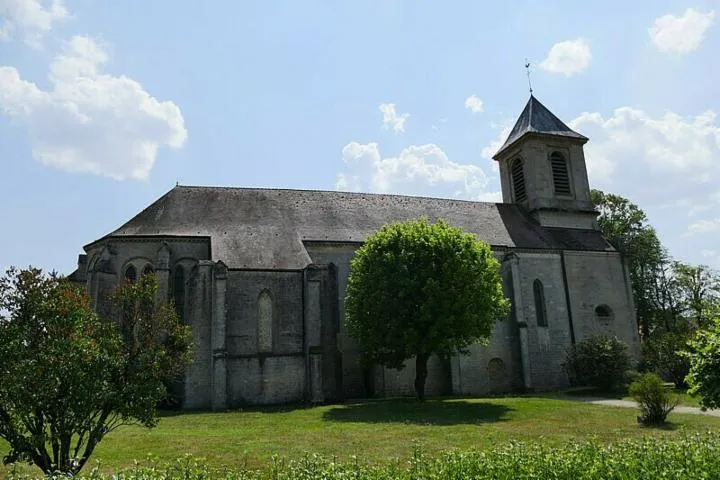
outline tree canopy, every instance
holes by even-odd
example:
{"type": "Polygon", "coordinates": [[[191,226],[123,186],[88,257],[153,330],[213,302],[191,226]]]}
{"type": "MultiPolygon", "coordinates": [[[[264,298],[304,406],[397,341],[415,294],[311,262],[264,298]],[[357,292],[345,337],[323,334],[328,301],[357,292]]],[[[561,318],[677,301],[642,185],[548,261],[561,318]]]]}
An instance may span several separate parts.
{"type": "Polygon", "coordinates": [[[145,275],[136,283],[123,284],[114,294],[115,314],[113,319],[100,319],[93,310],[86,292],[53,274],[43,274],[38,268],[24,270],[11,269],[0,280],[0,426],[0,436],[9,443],[11,450],[3,462],[30,461],[47,473],[75,474],[80,471],[101,439],[120,425],[134,423],[150,427],[157,423],[156,404],[166,395],[165,384],[168,376],[179,373],[189,361],[190,351],[189,329],[179,324],[174,308],[165,302],[156,301],[157,283],[153,275],[145,275]]]}
{"type": "Polygon", "coordinates": [[[401,370],[406,360],[416,357],[415,389],[419,398],[423,400],[428,358],[434,354],[447,358],[458,352],[465,353],[471,343],[487,341],[495,322],[505,317],[509,310],[509,303],[503,292],[500,276],[500,266],[488,245],[441,220],[432,224],[423,219],[388,225],[370,237],[356,253],[351,263],[345,305],[348,331],[359,343],[365,364],[378,364],[401,370]]]}
{"type": "Polygon", "coordinates": [[[720,310],[714,312],[714,317],[707,329],[699,331],[695,339],[690,342],[690,352],[686,354],[690,360],[690,371],[686,379],[689,386],[689,393],[699,397],[699,403],[706,408],[720,408],[720,310]]]}

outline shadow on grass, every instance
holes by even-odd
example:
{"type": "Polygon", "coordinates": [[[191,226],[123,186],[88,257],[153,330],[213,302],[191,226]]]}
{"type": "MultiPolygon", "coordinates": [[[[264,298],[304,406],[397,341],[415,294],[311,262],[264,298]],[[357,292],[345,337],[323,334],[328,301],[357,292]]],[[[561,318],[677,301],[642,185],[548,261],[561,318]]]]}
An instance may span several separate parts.
{"type": "Polygon", "coordinates": [[[449,401],[440,399],[421,402],[414,399],[407,400],[379,401],[349,404],[332,408],[323,413],[323,419],[327,421],[344,422],[389,423],[399,423],[423,425],[452,425],[485,423],[505,421],[506,414],[514,409],[503,405],[479,402],[449,401]]]}
{"type": "Polygon", "coordinates": [[[638,422],[640,428],[651,430],[676,431],[678,427],[682,427],[682,424],[678,424],[671,422],[665,422],[661,424],[649,424],[645,425],[638,422]]]}
{"type": "Polygon", "coordinates": [[[599,397],[611,399],[623,399],[627,394],[627,389],[619,387],[611,390],[595,388],[596,387],[572,387],[558,392],[554,392],[550,395],[564,395],[572,397],[599,397]]]}

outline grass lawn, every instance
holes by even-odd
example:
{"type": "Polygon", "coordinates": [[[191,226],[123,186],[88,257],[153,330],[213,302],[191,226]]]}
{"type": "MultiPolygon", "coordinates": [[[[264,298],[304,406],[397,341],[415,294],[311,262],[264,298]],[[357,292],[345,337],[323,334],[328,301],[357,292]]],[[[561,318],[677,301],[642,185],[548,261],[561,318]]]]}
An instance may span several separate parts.
{"type": "MultiPolygon", "coordinates": [[[[96,449],[93,459],[101,461],[106,470],[132,465],[134,459],[143,460],[149,453],[167,461],[188,453],[206,458],[213,464],[257,467],[267,464],[275,454],[285,457],[298,457],[307,451],[345,459],[353,454],[378,463],[408,457],[415,443],[429,453],[452,449],[486,448],[509,440],[529,440],[560,444],[570,439],[585,439],[595,436],[604,442],[648,435],[673,437],[684,431],[693,432],[720,431],[720,418],[698,415],[670,414],[667,428],[655,429],[640,427],[636,421],[637,410],[594,405],[545,397],[510,397],[486,399],[430,399],[422,405],[411,399],[372,401],[313,407],[280,407],[218,413],[185,413],[164,415],[157,428],[150,430],[140,427],[124,427],[110,434],[96,449]]],[[[7,445],[0,439],[0,458],[7,452],[7,445]]],[[[0,465],[0,477],[7,471],[0,465]]]]}

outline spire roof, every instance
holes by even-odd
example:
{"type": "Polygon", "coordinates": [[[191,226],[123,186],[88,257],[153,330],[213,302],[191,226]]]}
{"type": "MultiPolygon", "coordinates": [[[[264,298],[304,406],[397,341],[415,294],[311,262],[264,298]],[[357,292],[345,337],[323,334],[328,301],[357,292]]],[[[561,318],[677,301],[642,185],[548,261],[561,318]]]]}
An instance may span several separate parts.
{"type": "Polygon", "coordinates": [[[537,133],[581,139],[587,141],[586,137],[572,130],[531,94],[530,98],[515,124],[507,139],[503,145],[494,156],[496,156],[505,150],[527,133],[537,133]]]}

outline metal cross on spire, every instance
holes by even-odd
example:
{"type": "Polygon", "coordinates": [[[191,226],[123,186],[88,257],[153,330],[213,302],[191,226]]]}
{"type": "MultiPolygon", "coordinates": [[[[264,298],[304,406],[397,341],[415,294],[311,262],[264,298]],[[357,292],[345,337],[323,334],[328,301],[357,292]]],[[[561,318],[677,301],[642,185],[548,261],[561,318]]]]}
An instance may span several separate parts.
{"type": "Polygon", "coordinates": [[[533,92],[531,81],[531,74],[530,67],[531,65],[527,58],[525,60],[525,65],[528,81],[529,91],[532,96],[533,92]]]}

